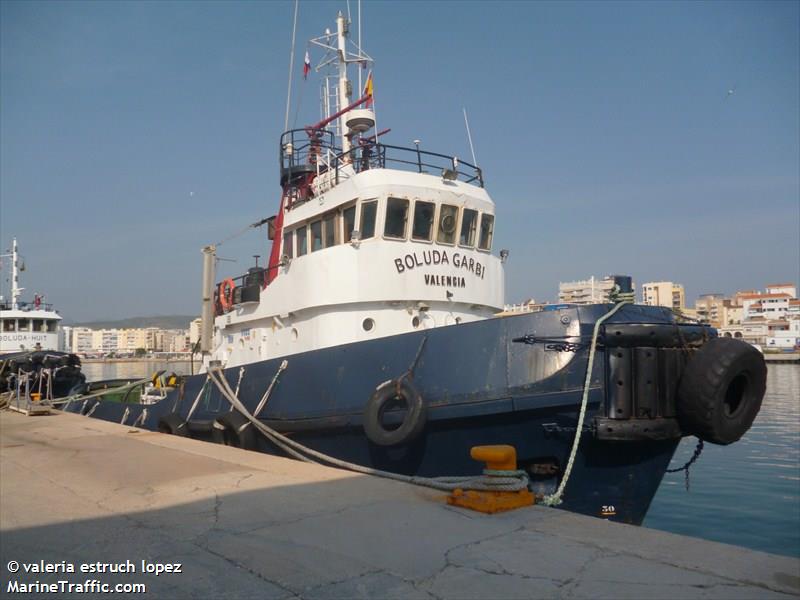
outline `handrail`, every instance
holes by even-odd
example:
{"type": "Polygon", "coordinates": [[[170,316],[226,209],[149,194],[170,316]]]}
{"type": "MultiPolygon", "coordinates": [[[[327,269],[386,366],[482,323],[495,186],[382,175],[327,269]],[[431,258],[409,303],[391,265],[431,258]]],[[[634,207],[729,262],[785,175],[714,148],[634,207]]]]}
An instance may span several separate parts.
{"type": "MultiPolygon", "coordinates": [[[[37,307],[34,302],[17,302],[16,310],[19,310],[27,312],[46,311],[55,312],[51,303],[42,303],[37,307]]],[[[0,304],[0,310],[12,310],[14,305],[10,302],[5,301],[0,304]]]]}
{"type": "Polygon", "coordinates": [[[392,145],[373,141],[367,142],[362,141],[359,145],[339,154],[335,158],[337,169],[337,184],[338,182],[338,164],[351,164],[357,173],[374,168],[388,168],[386,164],[411,165],[420,173],[425,173],[426,169],[443,170],[450,170],[457,179],[467,183],[477,182],[482,188],[484,184],[481,168],[454,156],[412,148],[392,145]],[[393,154],[404,152],[415,154],[415,160],[405,160],[393,154]],[[428,157],[444,159],[445,164],[432,162],[428,162],[428,157]]]}
{"type": "Polygon", "coordinates": [[[443,176],[447,170],[450,176],[465,183],[477,183],[480,187],[484,187],[482,171],[479,167],[454,156],[422,150],[418,147],[412,148],[382,143],[373,139],[367,140],[359,139],[350,150],[343,152],[335,146],[332,132],[324,129],[305,128],[287,131],[281,137],[281,170],[282,182],[310,170],[320,173],[334,170],[334,181],[338,185],[340,167],[351,164],[356,173],[371,169],[390,168],[394,166],[404,167],[421,173],[441,171],[443,176]],[[328,152],[334,155],[327,165],[321,159],[328,152]]]}

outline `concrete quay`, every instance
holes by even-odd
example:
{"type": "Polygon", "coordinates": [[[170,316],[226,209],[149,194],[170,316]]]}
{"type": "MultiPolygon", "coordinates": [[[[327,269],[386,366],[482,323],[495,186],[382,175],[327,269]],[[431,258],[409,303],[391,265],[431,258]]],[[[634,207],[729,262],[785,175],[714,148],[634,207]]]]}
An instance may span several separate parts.
{"type": "Polygon", "coordinates": [[[790,599],[800,595],[800,560],[591,518],[538,506],[490,516],[447,506],[440,492],[324,467],[136,429],[69,414],[31,417],[0,411],[0,597],[18,597],[14,590],[33,591],[27,597],[95,597],[93,593],[47,593],[18,585],[40,586],[64,581],[82,585],[145,583],[147,592],[128,595],[143,598],[415,598],[663,598],[790,599]],[[75,573],[25,573],[25,567],[38,562],[74,567],[75,573]],[[133,573],[84,572],[80,569],[107,569],[120,563],[133,573]],[[180,572],[151,572],[180,562],[180,572]]]}

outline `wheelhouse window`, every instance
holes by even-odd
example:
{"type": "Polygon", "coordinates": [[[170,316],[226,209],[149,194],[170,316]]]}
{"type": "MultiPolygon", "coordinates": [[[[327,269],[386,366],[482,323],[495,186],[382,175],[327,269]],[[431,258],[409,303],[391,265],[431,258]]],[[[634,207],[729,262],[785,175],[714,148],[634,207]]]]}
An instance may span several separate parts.
{"type": "Polygon", "coordinates": [[[478,248],[482,250],[490,250],[491,248],[493,233],[494,216],[489,214],[483,213],[481,219],[480,232],[479,237],[478,248]]]}
{"type": "Polygon", "coordinates": [[[386,237],[401,239],[405,239],[406,235],[406,225],[408,218],[409,201],[405,199],[389,197],[387,201],[386,217],[385,224],[384,233],[386,237]]]}
{"type": "Polygon", "coordinates": [[[6,332],[12,332],[16,331],[16,321],[13,319],[7,319],[3,321],[3,331],[6,332]]]}
{"type": "Polygon", "coordinates": [[[46,324],[47,324],[47,331],[52,333],[57,331],[57,321],[55,320],[48,320],[46,324]]]}
{"type": "Polygon", "coordinates": [[[434,221],[435,206],[433,203],[421,201],[415,201],[414,216],[412,230],[412,238],[418,240],[431,241],[434,221]]]}
{"type": "Polygon", "coordinates": [[[323,240],[325,249],[336,245],[336,240],[338,236],[336,234],[336,213],[330,213],[324,216],[323,221],[323,232],[324,236],[323,240]]]}
{"type": "Polygon", "coordinates": [[[304,226],[297,229],[296,232],[297,256],[304,256],[307,252],[307,231],[304,226]]]}
{"type": "Polygon", "coordinates": [[[437,240],[439,243],[454,244],[456,232],[458,212],[458,207],[451,205],[443,204],[440,209],[438,232],[437,233],[437,240]]]}
{"type": "Polygon", "coordinates": [[[344,209],[342,213],[343,229],[343,241],[346,243],[351,241],[352,233],[355,228],[355,223],[356,209],[354,205],[344,209]]]}
{"type": "Polygon", "coordinates": [[[44,321],[41,319],[33,319],[32,323],[33,325],[33,331],[37,332],[41,332],[46,331],[44,324],[44,321]]]}
{"type": "Polygon", "coordinates": [[[311,243],[311,252],[319,250],[323,247],[322,244],[322,222],[323,221],[320,220],[310,223],[311,243]]]}
{"type": "Polygon", "coordinates": [[[18,331],[30,331],[30,320],[28,319],[18,319],[18,331]]]}
{"type": "Polygon", "coordinates": [[[293,231],[286,231],[283,236],[283,255],[291,259],[294,255],[293,250],[293,231]]]}
{"type": "Polygon", "coordinates": [[[377,210],[377,201],[363,203],[361,209],[360,232],[360,239],[366,239],[371,238],[375,236],[375,230],[377,210]]]}
{"type": "Polygon", "coordinates": [[[463,212],[459,242],[460,245],[471,247],[475,245],[475,235],[476,231],[478,214],[476,210],[468,209],[465,208],[463,212]]]}

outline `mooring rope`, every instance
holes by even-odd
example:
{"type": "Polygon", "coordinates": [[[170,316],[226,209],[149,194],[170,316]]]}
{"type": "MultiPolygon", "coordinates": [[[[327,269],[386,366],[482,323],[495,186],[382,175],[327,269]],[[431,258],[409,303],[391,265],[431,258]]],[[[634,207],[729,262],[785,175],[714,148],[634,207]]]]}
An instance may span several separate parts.
{"type": "Polygon", "coordinates": [[[88,394],[74,394],[48,401],[50,405],[65,404],[77,400],[85,400],[109,394],[128,390],[147,383],[151,381],[151,379],[147,378],[130,383],[125,385],[112,388],[107,388],[88,394]]]}
{"type": "Polygon", "coordinates": [[[208,375],[231,405],[245,417],[268,439],[286,453],[305,462],[313,462],[310,457],[327,464],[360,473],[445,491],[460,489],[504,491],[516,491],[528,488],[528,475],[524,470],[508,471],[492,471],[486,470],[482,476],[428,477],[408,476],[363,466],[335,458],[307,447],[279,433],[254,417],[233,392],[224,376],[220,367],[213,367],[208,370],[208,375]]]}
{"type": "Polygon", "coordinates": [[[543,503],[550,506],[561,505],[563,493],[569,479],[582,434],[584,420],[587,406],[594,360],[599,332],[601,325],[624,306],[633,302],[626,298],[617,304],[608,312],[595,322],[589,353],[584,387],[578,421],[570,454],[564,475],[555,493],[544,497],[543,503]]]}

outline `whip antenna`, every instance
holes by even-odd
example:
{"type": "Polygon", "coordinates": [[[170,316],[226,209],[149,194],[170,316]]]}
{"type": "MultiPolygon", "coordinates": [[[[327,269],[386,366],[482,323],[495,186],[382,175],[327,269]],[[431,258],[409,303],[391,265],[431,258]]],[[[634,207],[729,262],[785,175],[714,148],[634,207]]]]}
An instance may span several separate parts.
{"type": "Polygon", "coordinates": [[[287,100],[285,118],[285,124],[284,131],[288,131],[288,126],[291,94],[292,82],[293,67],[295,48],[295,41],[297,18],[298,12],[299,0],[295,0],[294,20],[293,25],[292,38],[290,56],[289,72],[288,81],[287,100]]]}
{"type": "Polygon", "coordinates": [[[471,136],[470,128],[465,107],[462,107],[468,138],[469,143],[473,162],[473,166],[477,166],[477,160],[475,155],[474,148],[471,136]]]}

